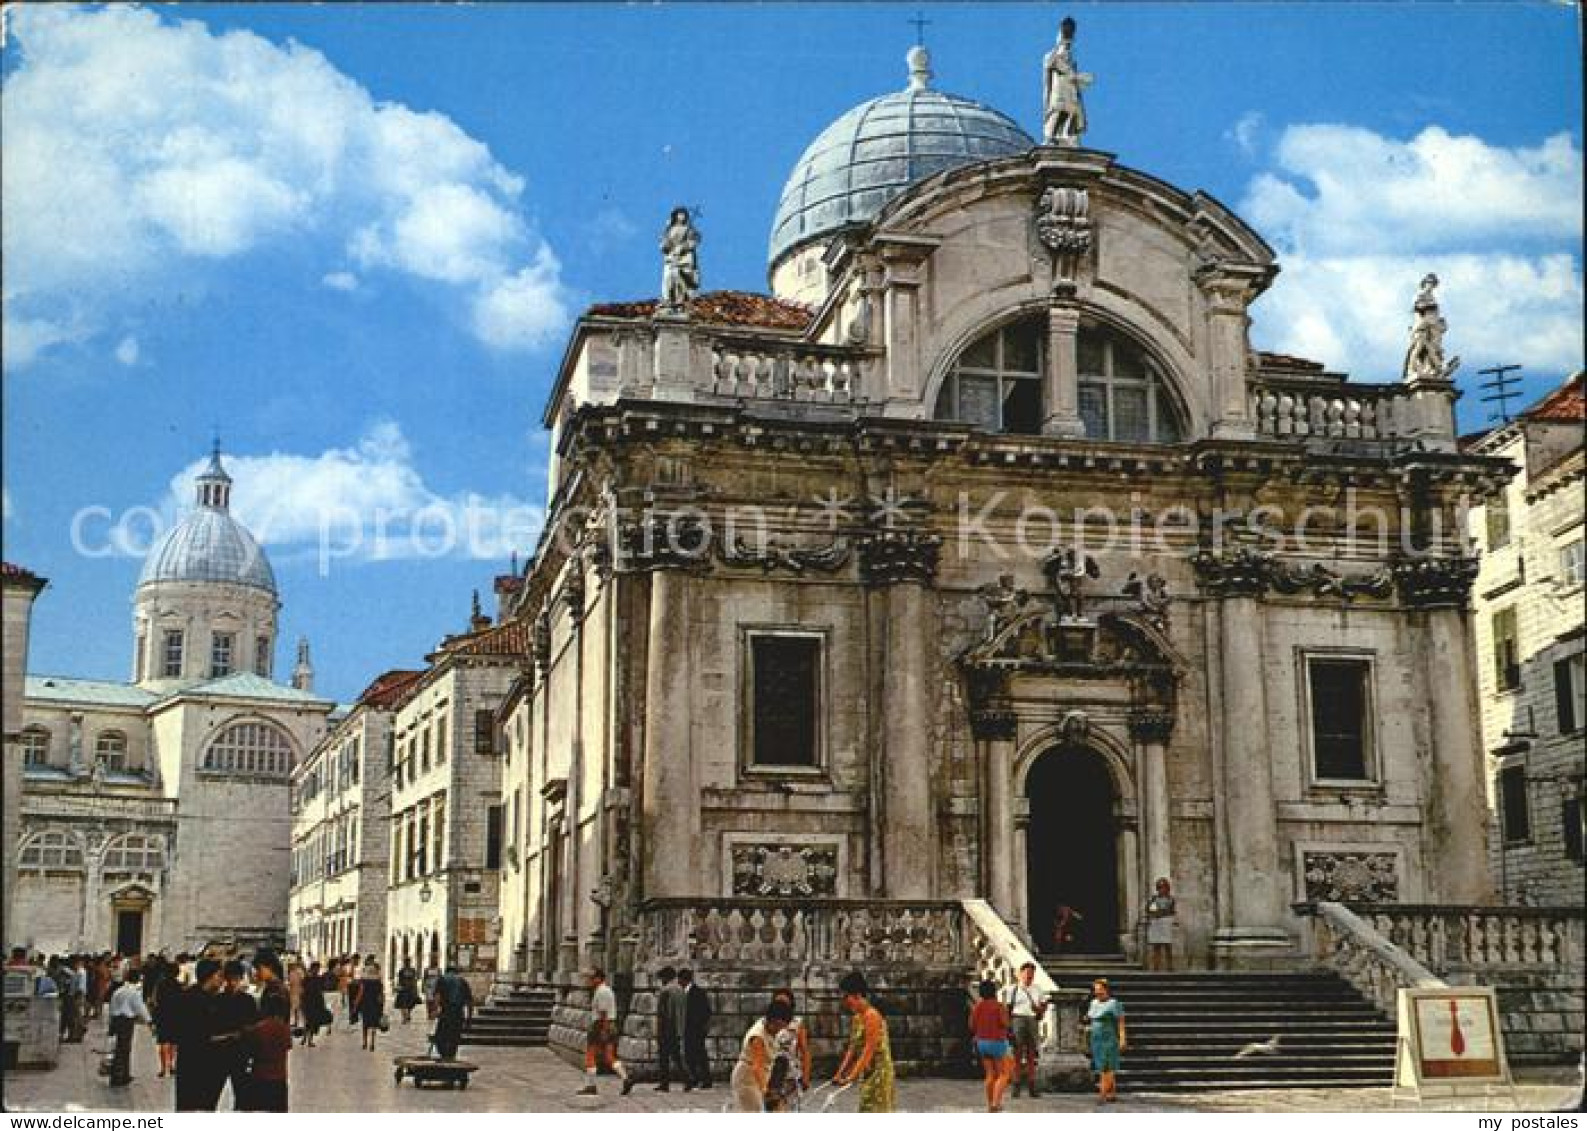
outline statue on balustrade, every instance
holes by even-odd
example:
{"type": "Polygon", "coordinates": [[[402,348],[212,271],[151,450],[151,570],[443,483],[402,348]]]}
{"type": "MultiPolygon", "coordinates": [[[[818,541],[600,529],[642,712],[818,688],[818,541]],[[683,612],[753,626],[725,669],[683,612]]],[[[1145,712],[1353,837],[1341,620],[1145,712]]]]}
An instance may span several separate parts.
{"type": "Polygon", "coordinates": [[[1441,315],[1435,291],[1439,281],[1435,274],[1429,273],[1422,280],[1413,307],[1414,320],[1411,328],[1410,341],[1401,376],[1407,380],[1448,380],[1461,363],[1459,357],[1445,360],[1444,339],[1448,324],[1441,315]]]}
{"type": "Polygon", "coordinates": [[[1045,59],[1044,140],[1047,144],[1072,147],[1078,145],[1087,124],[1080,92],[1094,82],[1091,74],[1079,72],[1073,56],[1073,46],[1076,24],[1072,17],[1062,20],[1058,44],[1045,59]]]}
{"type": "Polygon", "coordinates": [[[680,206],[672,210],[668,226],[663,235],[660,246],[664,261],[662,282],[661,305],[665,310],[683,311],[688,301],[696,297],[701,289],[697,253],[701,237],[692,222],[688,209],[680,206]]]}

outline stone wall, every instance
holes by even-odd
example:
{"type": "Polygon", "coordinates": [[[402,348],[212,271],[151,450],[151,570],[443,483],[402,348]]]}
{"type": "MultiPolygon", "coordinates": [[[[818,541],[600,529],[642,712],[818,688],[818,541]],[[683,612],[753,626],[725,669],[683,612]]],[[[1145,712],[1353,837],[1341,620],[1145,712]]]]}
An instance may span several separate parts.
{"type": "Polygon", "coordinates": [[[1587,998],[1584,994],[1584,977],[1581,969],[1544,971],[1539,970],[1506,972],[1483,982],[1496,987],[1507,1051],[1512,1064],[1545,1063],[1573,1063],[1582,1055],[1584,1047],[1584,1029],[1587,1025],[1587,998]]]}

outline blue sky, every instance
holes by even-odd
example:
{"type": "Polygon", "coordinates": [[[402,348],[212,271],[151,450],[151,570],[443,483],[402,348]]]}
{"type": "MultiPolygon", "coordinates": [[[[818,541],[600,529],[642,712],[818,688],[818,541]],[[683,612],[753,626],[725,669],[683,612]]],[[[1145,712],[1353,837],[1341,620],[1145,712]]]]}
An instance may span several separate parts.
{"type": "MultiPolygon", "coordinates": [[[[11,8],[4,52],[5,556],[52,578],[35,620],[32,670],[114,678],[126,675],[136,555],[83,556],[72,548],[72,518],[85,507],[173,513],[215,428],[232,454],[239,511],[265,533],[284,598],[282,672],[297,633],[312,637],[323,690],[347,698],[384,667],[411,665],[466,618],[470,588],[488,589],[516,532],[502,531],[500,558],[375,556],[347,528],[331,531],[342,557],[321,575],[312,510],[325,506],[458,516],[472,499],[525,516],[543,497],[541,407],[571,319],[588,302],[651,296],[657,288],[656,237],[672,203],[699,208],[707,288],[763,289],[767,232],[785,174],[819,129],[856,102],[903,86],[914,8],[900,5],[185,6],[178,9],[11,8]]],[[[938,87],[992,104],[1038,133],[1041,59],[1066,11],[1081,21],[1076,55],[1093,74],[1087,143],[1176,185],[1206,190],[1243,214],[1278,247],[1286,271],[1255,311],[1258,346],[1308,354],[1369,381],[1393,379],[1416,280],[1436,268],[1463,380],[1493,362],[1522,362],[1533,394],[1581,363],[1581,81],[1577,13],[1564,4],[923,5],[938,87]]],[[[88,522],[88,540],[103,545],[106,523],[88,522]]],[[[1468,395],[1462,423],[1482,423],[1468,395]]]]}

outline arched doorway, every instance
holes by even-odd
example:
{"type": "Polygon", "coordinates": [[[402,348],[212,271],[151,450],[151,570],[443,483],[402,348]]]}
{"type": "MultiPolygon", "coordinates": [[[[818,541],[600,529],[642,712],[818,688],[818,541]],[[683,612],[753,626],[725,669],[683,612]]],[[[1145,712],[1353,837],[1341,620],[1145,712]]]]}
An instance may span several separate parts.
{"type": "Polygon", "coordinates": [[[1026,777],[1025,791],[1030,810],[1026,836],[1027,922],[1038,953],[1113,954],[1119,950],[1118,836],[1115,788],[1104,759],[1090,749],[1056,748],[1039,757],[1026,777]],[[1079,914],[1068,922],[1072,940],[1060,949],[1055,938],[1060,912],[1066,906],[1079,914]]]}

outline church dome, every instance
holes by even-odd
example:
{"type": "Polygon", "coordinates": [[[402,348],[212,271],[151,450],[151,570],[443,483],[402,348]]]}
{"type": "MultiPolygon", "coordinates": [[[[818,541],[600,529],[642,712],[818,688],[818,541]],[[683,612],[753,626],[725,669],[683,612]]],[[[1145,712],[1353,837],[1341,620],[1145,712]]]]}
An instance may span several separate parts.
{"type": "Polygon", "coordinates": [[[162,538],[146,557],[138,585],[171,581],[223,582],[254,587],[274,595],[277,591],[273,570],[261,547],[247,529],[229,513],[230,478],[221,466],[218,448],[205,472],[197,479],[197,507],[162,538]]]}
{"type": "Polygon", "coordinates": [[[910,83],[907,89],[870,100],[846,112],[823,131],[802,155],[785,185],[771,233],[769,259],[773,267],[798,247],[874,218],[884,206],[910,186],[943,170],[1027,152],[1037,143],[1009,117],[978,102],[930,89],[929,59],[924,48],[916,47],[909,52],[910,83]]]}

